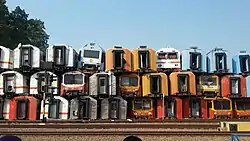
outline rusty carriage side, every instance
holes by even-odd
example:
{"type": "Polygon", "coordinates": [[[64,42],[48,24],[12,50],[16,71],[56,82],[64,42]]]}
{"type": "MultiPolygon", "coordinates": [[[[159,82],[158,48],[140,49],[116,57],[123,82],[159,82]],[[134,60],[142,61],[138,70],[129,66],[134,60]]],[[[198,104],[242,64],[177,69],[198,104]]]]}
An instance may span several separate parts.
{"type": "Polygon", "coordinates": [[[122,97],[119,96],[117,97],[106,98],[101,101],[101,119],[105,120],[110,119],[120,119],[125,120],[127,117],[127,101],[122,98],[122,97]]]}
{"type": "Polygon", "coordinates": [[[246,97],[246,78],[241,75],[226,75],[221,78],[221,93],[223,97],[231,97],[229,98],[238,97],[246,97]]]}
{"type": "Polygon", "coordinates": [[[80,96],[70,100],[69,117],[69,119],[82,119],[86,120],[90,119],[92,120],[97,119],[97,100],[89,96],[80,96]]]}
{"type": "Polygon", "coordinates": [[[125,72],[131,72],[132,70],[132,54],[130,50],[126,48],[124,48],[118,45],[115,46],[107,50],[105,56],[105,70],[106,72],[110,71],[125,72]]]}
{"type": "Polygon", "coordinates": [[[139,46],[139,47],[133,50],[132,53],[132,70],[135,72],[156,72],[156,51],[151,48],[147,48],[147,46],[139,46]]]}
{"type": "Polygon", "coordinates": [[[96,73],[90,76],[89,81],[89,95],[92,96],[97,97],[106,98],[110,96],[115,96],[116,94],[116,78],[112,72],[110,71],[108,72],[104,72],[96,73]]]}
{"type": "Polygon", "coordinates": [[[196,81],[194,73],[193,73],[189,71],[187,72],[173,72],[169,75],[170,81],[170,87],[171,89],[170,94],[173,95],[185,96],[190,95],[196,95],[196,81]]]}
{"type": "Polygon", "coordinates": [[[159,97],[168,96],[168,78],[166,74],[164,73],[147,73],[142,76],[142,96],[145,97],[149,97],[147,96],[154,97],[159,97]]]}

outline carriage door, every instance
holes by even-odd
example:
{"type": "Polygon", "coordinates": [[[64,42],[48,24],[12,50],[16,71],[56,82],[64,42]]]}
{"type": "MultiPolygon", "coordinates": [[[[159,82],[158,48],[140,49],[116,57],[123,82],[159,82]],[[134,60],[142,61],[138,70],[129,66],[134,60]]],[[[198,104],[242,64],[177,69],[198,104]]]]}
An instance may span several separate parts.
{"type": "Polygon", "coordinates": [[[194,52],[190,52],[190,69],[195,70],[200,70],[201,68],[201,61],[202,57],[201,59],[201,53],[194,52]]]}
{"type": "Polygon", "coordinates": [[[26,99],[20,99],[22,100],[17,100],[16,102],[16,106],[17,110],[16,108],[17,112],[16,110],[16,116],[17,120],[25,120],[29,117],[27,117],[28,113],[28,100],[26,99]]]}
{"type": "Polygon", "coordinates": [[[21,53],[20,59],[21,63],[20,61],[21,66],[32,67],[32,61],[33,53],[32,55],[33,48],[31,47],[21,47],[20,51],[21,53]]]}
{"type": "Polygon", "coordinates": [[[109,107],[110,105],[109,110],[109,115],[111,119],[118,119],[119,117],[119,106],[120,108],[119,104],[120,100],[118,99],[112,99],[109,104],[110,104],[109,107]]]}
{"type": "Polygon", "coordinates": [[[114,50],[113,53],[113,60],[114,64],[113,62],[113,68],[116,69],[123,69],[125,63],[124,62],[124,51],[122,50],[114,50]]]}
{"type": "Polygon", "coordinates": [[[143,69],[147,69],[150,68],[149,63],[150,61],[149,58],[150,60],[149,55],[149,51],[147,50],[143,51],[139,50],[138,53],[139,57],[138,55],[139,59],[138,57],[139,63],[139,68],[143,69]]]}
{"type": "Polygon", "coordinates": [[[198,100],[191,100],[191,116],[194,117],[200,117],[200,101],[198,100]]]}
{"type": "Polygon", "coordinates": [[[38,92],[39,94],[43,94],[45,91],[45,75],[43,74],[38,74],[38,79],[37,84],[38,82],[37,86],[38,84],[38,92]]]}
{"type": "Polygon", "coordinates": [[[3,78],[4,88],[4,93],[7,94],[13,94],[17,91],[15,90],[16,82],[16,78],[14,73],[12,74],[3,74],[3,78]]]}
{"type": "Polygon", "coordinates": [[[188,77],[189,79],[188,75],[178,75],[178,87],[179,93],[188,93],[188,86],[189,88],[188,83],[188,77]]]}
{"type": "Polygon", "coordinates": [[[98,91],[98,94],[103,95],[108,95],[109,93],[109,87],[108,83],[109,85],[108,81],[109,83],[108,76],[109,75],[98,75],[98,86],[97,84],[98,88],[97,87],[98,91]]]}
{"type": "Polygon", "coordinates": [[[64,66],[66,62],[66,47],[64,46],[54,46],[53,51],[54,49],[54,61],[55,65],[62,66],[64,66]]]}
{"type": "Polygon", "coordinates": [[[50,102],[48,108],[49,106],[48,113],[48,118],[57,119],[59,119],[60,105],[60,100],[56,99],[54,99],[50,102]]]}
{"type": "Polygon", "coordinates": [[[79,106],[78,115],[79,119],[88,119],[90,117],[89,114],[89,110],[90,106],[89,108],[90,103],[90,99],[88,98],[86,99],[80,99],[79,102],[79,106]]]}
{"type": "Polygon", "coordinates": [[[4,106],[4,99],[0,98],[0,119],[1,119],[5,118],[3,116],[4,112],[3,114],[4,110],[3,112],[4,106]]]}
{"type": "Polygon", "coordinates": [[[151,75],[150,78],[150,86],[151,94],[160,94],[161,92],[161,77],[158,75],[151,75]]]}
{"type": "Polygon", "coordinates": [[[215,53],[216,61],[216,70],[218,71],[227,70],[227,57],[225,53],[215,53]]]}
{"type": "Polygon", "coordinates": [[[175,114],[176,102],[173,100],[167,100],[165,106],[165,117],[171,117],[169,118],[176,117],[175,114]]]}
{"type": "Polygon", "coordinates": [[[250,72],[250,56],[248,55],[240,55],[239,60],[240,58],[240,68],[241,72],[244,72],[242,73],[246,72],[250,72]]]}
{"type": "Polygon", "coordinates": [[[235,77],[231,77],[230,80],[230,85],[231,95],[234,96],[240,96],[240,78],[235,77]]]}

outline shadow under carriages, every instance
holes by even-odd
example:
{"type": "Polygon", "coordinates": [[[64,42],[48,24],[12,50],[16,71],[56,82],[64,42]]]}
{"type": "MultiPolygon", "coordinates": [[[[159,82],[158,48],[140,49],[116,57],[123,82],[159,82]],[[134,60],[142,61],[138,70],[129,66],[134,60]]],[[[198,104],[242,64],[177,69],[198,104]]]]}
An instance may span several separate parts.
{"type": "Polygon", "coordinates": [[[2,136],[1,138],[0,136],[0,141],[22,141],[19,137],[15,136],[2,136]]]}
{"type": "Polygon", "coordinates": [[[139,137],[135,136],[130,136],[126,137],[123,141],[142,141],[139,137]]]}

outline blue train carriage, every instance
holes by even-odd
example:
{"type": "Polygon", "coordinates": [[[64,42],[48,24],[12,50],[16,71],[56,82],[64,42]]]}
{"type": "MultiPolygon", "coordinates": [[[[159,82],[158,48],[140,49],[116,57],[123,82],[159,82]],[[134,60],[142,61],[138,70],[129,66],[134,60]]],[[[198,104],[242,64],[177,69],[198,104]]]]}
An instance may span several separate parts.
{"type": "Polygon", "coordinates": [[[10,70],[14,69],[13,68],[13,61],[14,57],[13,54],[14,56],[13,50],[10,49],[6,47],[0,45],[0,67],[1,71],[10,70]]]}
{"type": "Polygon", "coordinates": [[[105,67],[105,63],[104,65],[105,59],[105,50],[99,45],[95,43],[89,43],[85,45],[85,46],[80,49],[79,56],[79,61],[80,59],[78,66],[79,68],[87,70],[91,70],[104,71],[105,67]]]}
{"type": "Polygon", "coordinates": [[[78,61],[78,53],[72,47],[72,46],[65,44],[54,44],[47,48],[46,53],[46,62],[51,62],[53,65],[54,70],[59,71],[65,72],[63,71],[68,70],[72,71],[77,69],[78,61]]]}
{"type": "Polygon", "coordinates": [[[217,47],[213,49],[206,54],[206,67],[207,73],[230,73],[231,69],[230,71],[231,64],[229,63],[228,56],[228,51],[227,51],[222,48],[219,48],[217,47]]]}
{"type": "Polygon", "coordinates": [[[17,47],[17,48],[14,49],[14,69],[16,70],[20,70],[24,72],[36,71],[40,71],[43,67],[44,62],[45,58],[45,56],[43,52],[37,47],[30,44],[23,44],[19,43],[17,47]]]}
{"type": "Polygon", "coordinates": [[[186,49],[182,51],[181,56],[181,69],[183,70],[199,72],[203,72],[207,71],[205,69],[205,57],[202,51],[202,50],[197,47],[191,47],[188,49],[186,49]]]}
{"type": "Polygon", "coordinates": [[[232,61],[232,69],[233,73],[239,74],[243,74],[248,75],[250,74],[250,57],[249,53],[248,53],[245,51],[240,51],[237,55],[233,56],[232,61]]]}

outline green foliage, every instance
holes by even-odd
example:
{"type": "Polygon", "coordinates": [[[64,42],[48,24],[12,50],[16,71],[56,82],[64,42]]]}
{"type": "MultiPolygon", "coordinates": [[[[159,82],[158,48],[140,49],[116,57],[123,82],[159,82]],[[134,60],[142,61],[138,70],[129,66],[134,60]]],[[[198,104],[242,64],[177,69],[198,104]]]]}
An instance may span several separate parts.
{"type": "Polygon", "coordinates": [[[12,49],[16,48],[19,43],[26,44],[31,44],[38,47],[42,50],[45,51],[45,50],[48,46],[48,42],[49,36],[46,32],[45,29],[44,22],[38,19],[29,19],[28,17],[29,15],[22,9],[18,6],[14,10],[10,12],[5,4],[6,4],[6,0],[0,0],[0,45],[2,45],[11,49],[12,49]]]}

